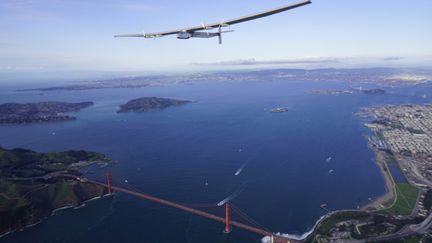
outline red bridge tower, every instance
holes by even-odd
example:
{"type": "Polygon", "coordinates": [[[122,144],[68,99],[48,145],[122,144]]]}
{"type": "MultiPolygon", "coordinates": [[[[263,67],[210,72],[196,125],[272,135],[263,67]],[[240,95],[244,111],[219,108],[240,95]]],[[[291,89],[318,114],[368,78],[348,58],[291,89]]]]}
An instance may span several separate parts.
{"type": "Polygon", "coordinates": [[[108,193],[111,195],[113,191],[112,188],[112,176],[111,172],[108,172],[106,175],[107,179],[108,193]]]}
{"type": "Polygon", "coordinates": [[[225,226],[224,233],[228,234],[229,233],[232,231],[230,223],[230,205],[228,201],[226,204],[225,202],[225,211],[226,215],[225,220],[225,226]]]}

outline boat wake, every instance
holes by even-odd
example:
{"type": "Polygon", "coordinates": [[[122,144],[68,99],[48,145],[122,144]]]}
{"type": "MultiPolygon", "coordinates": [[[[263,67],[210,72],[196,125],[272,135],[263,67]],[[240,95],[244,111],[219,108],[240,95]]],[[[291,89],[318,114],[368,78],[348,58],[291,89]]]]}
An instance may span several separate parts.
{"type": "Polygon", "coordinates": [[[242,164],[240,168],[236,171],[234,175],[237,176],[239,175],[248,164],[248,162],[247,162],[243,164],[242,164]]]}
{"type": "MultiPolygon", "coordinates": [[[[325,217],[325,216],[326,215],[320,217],[320,218],[315,224],[312,228],[312,229],[300,235],[295,234],[281,233],[275,233],[275,235],[278,235],[286,237],[293,240],[302,241],[304,240],[312,234],[317,226],[325,217]]],[[[271,243],[272,241],[271,237],[267,236],[265,238],[264,236],[261,240],[262,243],[271,243]]]]}
{"type": "Polygon", "coordinates": [[[241,193],[245,188],[246,185],[244,184],[242,184],[239,188],[230,195],[218,203],[217,206],[222,206],[226,204],[228,202],[232,200],[241,194],[241,193]]]}

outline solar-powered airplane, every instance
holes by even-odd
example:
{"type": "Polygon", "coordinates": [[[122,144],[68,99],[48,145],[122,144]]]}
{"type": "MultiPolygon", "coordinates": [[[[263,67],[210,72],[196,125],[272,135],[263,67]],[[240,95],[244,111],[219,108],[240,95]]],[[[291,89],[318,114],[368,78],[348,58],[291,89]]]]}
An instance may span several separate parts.
{"type": "Polygon", "coordinates": [[[116,35],[113,37],[131,37],[152,38],[156,38],[165,36],[170,35],[177,35],[177,39],[203,38],[219,37],[219,44],[222,44],[222,33],[233,32],[233,30],[222,30],[222,28],[227,27],[231,25],[240,23],[264,17],[268,16],[282,12],[299,7],[306,5],[311,3],[311,0],[307,0],[298,3],[292,4],[278,8],[242,17],[216,23],[204,25],[197,26],[189,28],[186,28],[169,31],[153,33],[134,34],[116,35]],[[219,30],[216,32],[209,32],[208,30],[216,29],[215,28],[219,30]]]}

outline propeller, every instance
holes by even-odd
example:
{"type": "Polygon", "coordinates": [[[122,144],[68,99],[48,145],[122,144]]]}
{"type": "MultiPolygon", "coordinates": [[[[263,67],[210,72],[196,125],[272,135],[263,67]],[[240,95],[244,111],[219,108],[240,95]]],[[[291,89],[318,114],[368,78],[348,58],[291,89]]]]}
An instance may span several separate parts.
{"type": "Polygon", "coordinates": [[[205,22],[201,22],[201,25],[203,29],[207,34],[208,36],[209,34],[208,30],[212,30],[213,28],[214,27],[207,26],[203,23],[205,22]]]}
{"type": "Polygon", "coordinates": [[[209,36],[208,27],[207,28],[203,22],[201,22],[201,24],[203,28],[203,29],[207,35],[208,36],[209,36]]]}
{"type": "Polygon", "coordinates": [[[146,38],[153,38],[155,41],[156,37],[154,36],[147,36],[145,31],[142,31],[143,37],[146,38]]]}

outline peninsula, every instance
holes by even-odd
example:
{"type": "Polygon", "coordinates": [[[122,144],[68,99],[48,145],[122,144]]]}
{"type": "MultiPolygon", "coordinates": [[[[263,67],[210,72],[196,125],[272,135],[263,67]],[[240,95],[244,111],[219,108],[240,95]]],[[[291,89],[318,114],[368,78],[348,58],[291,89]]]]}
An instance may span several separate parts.
{"type": "Polygon", "coordinates": [[[118,113],[125,112],[143,112],[151,110],[160,110],[165,109],[171,106],[178,106],[186,104],[191,102],[192,101],[184,100],[180,100],[164,98],[152,97],[144,97],[142,98],[134,99],[127,102],[126,104],[120,105],[120,110],[119,108],[118,113]]]}
{"type": "Polygon", "coordinates": [[[66,207],[76,207],[81,205],[88,200],[105,195],[107,192],[103,186],[79,179],[82,174],[77,170],[83,167],[94,163],[103,164],[109,163],[112,161],[104,155],[99,153],[83,151],[68,151],[62,152],[40,153],[31,150],[23,149],[5,149],[0,147],[0,235],[17,230],[22,228],[39,222],[44,218],[52,214],[54,210],[66,207]]]}
{"type": "Polygon", "coordinates": [[[63,114],[69,112],[76,112],[93,105],[93,102],[88,102],[72,103],[49,101],[51,102],[25,103],[26,104],[10,103],[0,104],[0,124],[12,124],[35,123],[39,122],[62,121],[75,120],[76,117],[69,115],[63,114]]]}

